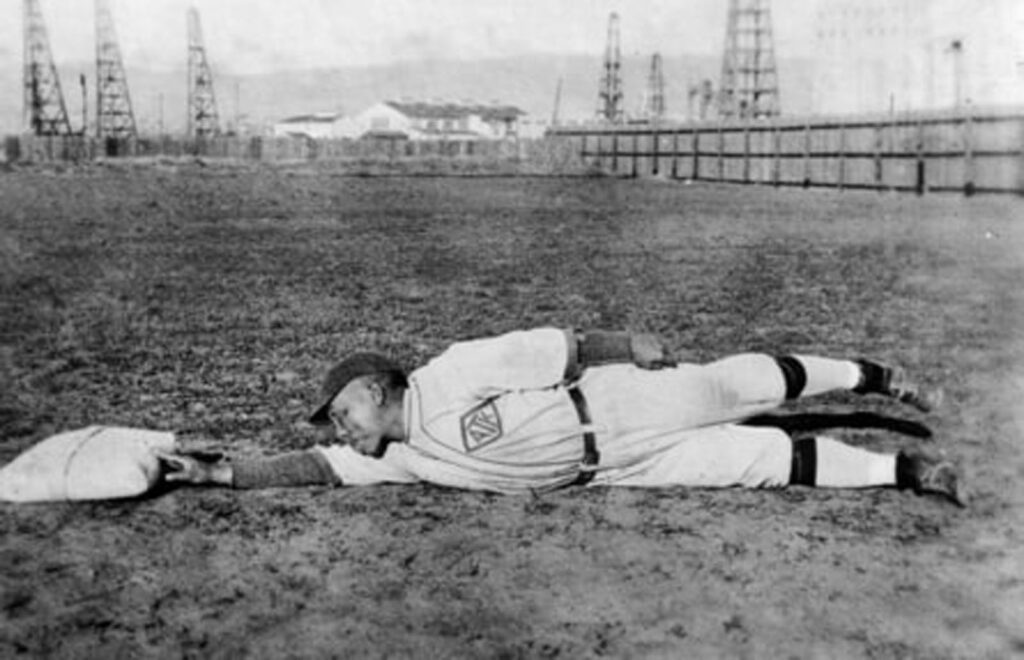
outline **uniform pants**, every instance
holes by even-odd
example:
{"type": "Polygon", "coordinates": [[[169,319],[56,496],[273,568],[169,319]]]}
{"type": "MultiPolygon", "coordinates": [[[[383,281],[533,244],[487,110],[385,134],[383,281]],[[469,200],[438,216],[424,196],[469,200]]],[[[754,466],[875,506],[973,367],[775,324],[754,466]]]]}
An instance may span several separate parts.
{"type": "Polygon", "coordinates": [[[758,487],[786,485],[789,481],[793,446],[788,434],[776,428],[739,426],[738,422],[776,408],[785,400],[786,384],[776,360],[767,354],[739,354],[707,365],[686,364],[661,370],[644,370],[629,364],[610,365],[586,370],[579,384],[590,409],[600,457],[598,471],[590,485],[618,485],[655,487],[676,485],[709,487],[740,486],[758,487]]]}

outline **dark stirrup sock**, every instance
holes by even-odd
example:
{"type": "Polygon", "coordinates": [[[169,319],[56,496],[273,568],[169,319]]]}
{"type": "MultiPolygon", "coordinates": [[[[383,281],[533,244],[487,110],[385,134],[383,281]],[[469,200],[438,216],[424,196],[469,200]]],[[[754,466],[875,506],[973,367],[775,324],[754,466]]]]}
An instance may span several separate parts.
{"type": "Polygon", "coordinates": [[[816,486],[817,469],[817,444],[815,438],[802,438],[793,440],[793,449],[789,484],[796,485],[816,486]]]}
{"type": "Polygon", "coordinates": [[[895,471],[896,487],[901,490],[910,489],[916,489],[919,485],[919,481],[915,467],[910,458],[903,452],[901,451],[896,454],[896,467],[895,471]]]}

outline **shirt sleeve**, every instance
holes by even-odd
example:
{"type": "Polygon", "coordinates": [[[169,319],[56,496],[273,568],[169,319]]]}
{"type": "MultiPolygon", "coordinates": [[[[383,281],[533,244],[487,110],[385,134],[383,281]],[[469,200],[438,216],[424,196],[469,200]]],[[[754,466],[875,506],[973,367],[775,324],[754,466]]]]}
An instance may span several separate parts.
{"type": "Polygon", "coordinates": [[[532,330],[516,331],[495,337],[455,343],[426,367],[447,371],[446,378],[456,381],[471,394],[479,398],[488,398],[509,391],[547,388],[558,384],[564,380],[571,364],[575,361],[575,336],[571,331],[555,328],[541,328],[532,330]]]}
{"type": "Polygon", "coordinates": [[[232,487],[238,489],[251,489],[319,485],[337,485],[341,483],[322,454],[312,450],[290,452],[267,458],[254,458],[236,459],[232,461],[232,487]]]}
{"type": "Polygon", "coordinates": [[[317,446],[311,451],[319,454],[326,462],[335,476],[345,485],[358,486],[386,483],[413,483],[420,480],[396,458],[398,448],[391,447],[382,458],[374,458],[365,456],[346,445],[317,446]]]}

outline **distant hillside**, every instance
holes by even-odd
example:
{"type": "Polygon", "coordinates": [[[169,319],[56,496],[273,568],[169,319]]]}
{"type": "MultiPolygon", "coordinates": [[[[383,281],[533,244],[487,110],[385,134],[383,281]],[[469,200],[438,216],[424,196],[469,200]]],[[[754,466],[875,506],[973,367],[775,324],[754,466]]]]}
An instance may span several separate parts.
{"type": "MultiPolygon", "coordinates": [[[[561,118],[590,118],[595,112],[601,65],[599,57],[529,55],[520,57],[474,61],[428,61],[376,67],[291,71],[259,75],[236,76],[218,72],[214,61],[215,88],[222,120],[233,120],[238,111],[257,127],[291,115],[322,111],[332,111],[353,114],[382,99],[397,98],[499,101],[516,105],[538,118],[550,119],[558,80],[563,79],[561,118]]],[[[163,112],[163,127],[170,132],[184,130],[186,106],[186,73],[145,71],[128,68],[128,78],[134,110],[142,131],[157,131],[163,112]]],[[[679,56],[663,59],[668,112],[675,117],[687,115],[687,86],[707,77],[717,82],[720,63],[715,57],[679,56]]],[[[810,106],[810,63],[806,61],[781,61],[780,76],[784,111],[794,114],[807,112],[810,106]]],[[[17,131],[22,121],[20,70],[0,71],[0,128],[4,133],[17,131]]],[[[93,66],[89,63],[61,67],[62,86],[74,127],[81,125],[81,92],[78,75],[87,73],[91,106],[94,93],[93,66]]],[[[648,57],[626,57],[622,68],[627,112],[635,112],[640,106],[649,66],[648,57]]]]}

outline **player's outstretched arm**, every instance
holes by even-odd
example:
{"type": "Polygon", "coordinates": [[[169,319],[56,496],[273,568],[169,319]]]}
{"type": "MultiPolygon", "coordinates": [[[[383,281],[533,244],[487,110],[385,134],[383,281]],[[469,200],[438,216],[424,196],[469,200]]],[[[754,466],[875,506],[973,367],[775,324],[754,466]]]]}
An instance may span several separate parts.
{"type": "Polygon", "coordinates": [[[164,480],[170,483],[229,487],[239,489],[249,489],[322,485],[340,485],[341,481],[333,471],[328,461],[318,451],[295,451],[268,458],[207,461],[188,454],[176,453],[160,453],[159,457],[164,468],[164,480]]]}

